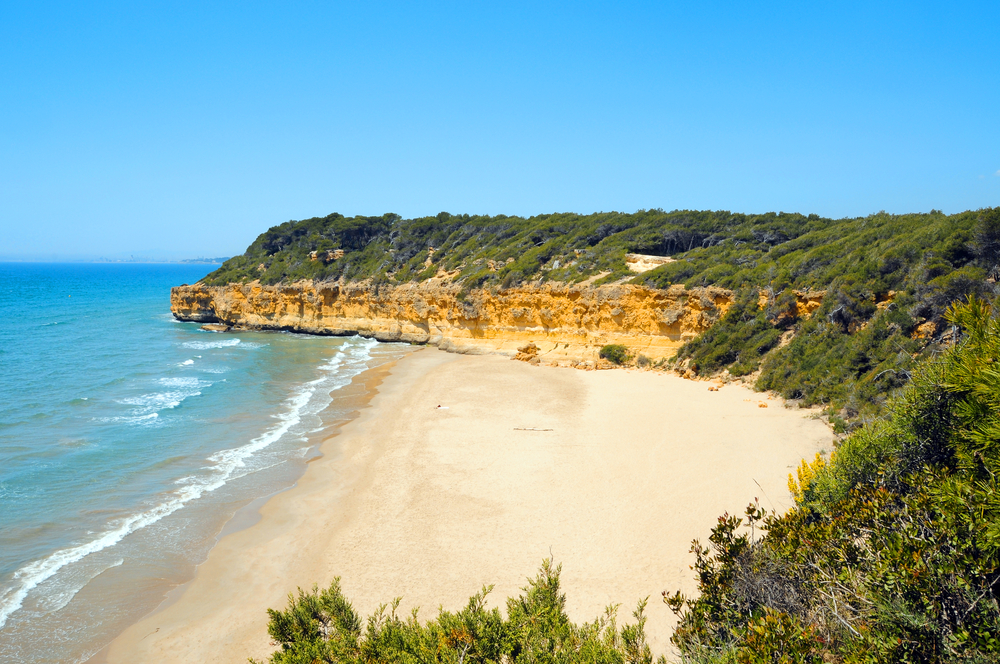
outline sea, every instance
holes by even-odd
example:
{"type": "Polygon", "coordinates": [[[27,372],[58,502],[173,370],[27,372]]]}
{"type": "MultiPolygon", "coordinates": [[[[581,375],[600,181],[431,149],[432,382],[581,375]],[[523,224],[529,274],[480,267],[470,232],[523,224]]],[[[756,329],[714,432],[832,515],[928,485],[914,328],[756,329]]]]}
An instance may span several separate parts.
{"type": "Polygon", "coordinates": [[[189,580],[220,536],[253,520],[246,516],[271,495],[293,486],[324,440],[360,408],[366,398],[363,373],[400,358],[408,347],[355,337],[323,337],[277,332],[214,333],[174,319],[169,310],[169,287],[197,281],[218,266],[201,264],[74,264],[0,263],[0,663],[86,662],[120,632],[162,603],[168,591],[189,580]]]}

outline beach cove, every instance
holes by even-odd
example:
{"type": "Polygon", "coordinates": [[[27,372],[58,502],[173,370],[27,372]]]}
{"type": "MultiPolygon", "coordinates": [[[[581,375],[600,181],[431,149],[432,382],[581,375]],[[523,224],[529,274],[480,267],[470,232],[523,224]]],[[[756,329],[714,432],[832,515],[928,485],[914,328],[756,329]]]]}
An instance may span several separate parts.
{"type": "Polygon", "coordinates": [[[359,376],[376,392],[366,409],[320,446],[323,457],[311,463],[295,487],[271,497],[248,526],[222,537],[190,582],[172,592],[163,606],[127,629],[91,662],[245,662],[247,657],[266,658],[273,649],[267,631],[267,608],[283,608],[296,587],[326,586],[339,575],[346,595],[363,616],[401,596],[400,612],[419,607],[422,619],[434,618],[439,607],[458,609],[485,584],[496,584],[488,604],[501,607],[550,556],[563,565],[562,581],[570,617],[577,622],[593,620],[607,605],[621,603],[620,619],[627,619],[637,601],[649,596],[647,632],[654,653],[668,653],[673,614],[658,600],[662,590],[695,590],[690,540],[706,539],[719,514],[739,511],[757,496],[766,509],[786,510],[792,503],[786,487],[787,475],[800,460],[832,447],[831,430],[808,411],[781,408],[781,402],[733,384],[709,392],[710,384],[665,373],[621,370],[591,371],[532,366],[495,355],[465,356],[427,348],[359,376]]]}

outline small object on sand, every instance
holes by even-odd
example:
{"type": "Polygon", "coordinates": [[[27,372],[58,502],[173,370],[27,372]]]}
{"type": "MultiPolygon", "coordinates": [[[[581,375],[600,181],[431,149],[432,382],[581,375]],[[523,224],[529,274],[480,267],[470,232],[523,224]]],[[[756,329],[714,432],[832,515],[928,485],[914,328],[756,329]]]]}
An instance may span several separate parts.
{"type": "Polygon", "coordinates": [[[767,404],[763,402],[759,402],[758,405],[759,408],[767,408],[768,406],[767,404]]]}
{"type": "Polygon", "coordinates": [[[708,388],[708,391],[712,391],[715,392],[719,391],[719,388],[713,386],[708,388]]]}
{"type": "Polygon", "coordinates": [[[450,407],[439,405],[435,408],[440,409],[447,409],[450,407]]]}
{"type": "Polygon", "coordinates": [[[555,429],[549,428],[544,428],[522,427],[515,427],[514,430],[519,431],[552,431],[555,429]]]}

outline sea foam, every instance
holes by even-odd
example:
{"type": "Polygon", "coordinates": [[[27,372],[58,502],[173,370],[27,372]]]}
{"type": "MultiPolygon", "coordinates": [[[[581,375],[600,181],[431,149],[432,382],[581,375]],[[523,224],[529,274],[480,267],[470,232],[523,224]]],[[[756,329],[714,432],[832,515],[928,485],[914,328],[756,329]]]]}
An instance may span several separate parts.
{"type": "Polygon", "coordinates": [[[231,339],[206,341],[195,341],[185,342],[180,345],[185,348],[197,350],[205,350],[231,347],[239,345],[242,341],[238,338],[231,339]]]}
{"type": "MultiPolygon", "coordinates": [[[[177,489],[165,493],[157,504],[108,523],[107,528],[86,541],[60,549],[43,558],[22,566],[11,576],[12,586],[0,593],[0,629],[4,626],[11,615],[20,608],[31,591],[52,578],[65,568],[93,554],[115,546],[130,534],[156,523],[206,494],[226,485],[230,480],[254,471],[247,468],[249,460],[293,431],[306,415],[316,415],[330,404],[330,392],[349,384],[353,376],[364,370],[371,351],[379,342],[367,340],[360,343],[346,344],[325,363],[316,368],[325,374],[295,389],[286,400],[284,410],[272,416],[278,422],[245,445],[216,452],[207,457],[204,475],[190,475],[175,481],[177,489]]],[[[121,399],[120,403],[136,406],[131,415],[104,420],[131,423],[157,419],[159,410],[177,407],[184,399],[197,395],[211,383],[187,377],[159,378],[159,383],[170,390],[121,399]]],[[[65,588],[42,602],[51,611],[65,606],[90,579],[79,585],[70,581],[65,588]]],[[[299,440],[306,441],[308,432],[295,433],[299,440]]],[[[239,339],[229,341],[226,345],[235,346],[239,339]]],[[[223,342],[187,342],[192,343],[227,343],[223,342]]]]}
{"type": "Polygon", "coordinates": [[[109,423],[122,423],[134,425],[151,424],[158,416],[160,411],[173,409],[181,405],[184,400],[201,395],[203,389],[211,386],[212,382],[190,377],[168,377],[158,379],[158,384],[169,389],[165,391],[147,393],[137,396],[118,399],[118,403],[134,407],[127,415],[94,418],[94,421],[109,423]]]}

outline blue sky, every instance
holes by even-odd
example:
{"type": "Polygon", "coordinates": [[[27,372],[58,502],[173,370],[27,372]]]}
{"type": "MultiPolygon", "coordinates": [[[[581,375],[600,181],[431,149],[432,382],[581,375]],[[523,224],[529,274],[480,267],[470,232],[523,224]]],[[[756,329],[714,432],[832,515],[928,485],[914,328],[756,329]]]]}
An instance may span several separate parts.
{"type": "Polygon", "coordinates": [[[177,257],[238,254],[263,230],[282,221],[320,215],[475,213],[531,214],[652,208],[803,212],[835,217],[940,209],[948,213],[1000,204],[1000,3],[475,3],[307,2],[263,3],[22,3],[0,0],[0,257],[61,258],[138,254],[177,257]]]}

